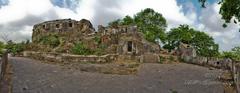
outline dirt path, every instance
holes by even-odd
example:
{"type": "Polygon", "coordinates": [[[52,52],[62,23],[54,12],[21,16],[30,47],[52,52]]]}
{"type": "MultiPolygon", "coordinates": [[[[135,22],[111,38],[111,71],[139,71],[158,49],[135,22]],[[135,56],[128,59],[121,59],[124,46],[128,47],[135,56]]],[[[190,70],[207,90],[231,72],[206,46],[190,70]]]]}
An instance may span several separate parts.
{"type": "Polygon", "coordinates": [[[210,70],[207,68],[202,67],[188,64],[152,64],[143,64],[140,69],[139,73],[136,75],[114,75],[94,73],[90,73],[78,71],[74,70],[64,69],[60,66],[41,63],[35,60],[24,58],[16,57],[11,59],[11,63],[13,66],[13,93],[223,93],[223,87],[220,82],[216,80],[219,73],[221,72],[218,70],[210,70]]]}

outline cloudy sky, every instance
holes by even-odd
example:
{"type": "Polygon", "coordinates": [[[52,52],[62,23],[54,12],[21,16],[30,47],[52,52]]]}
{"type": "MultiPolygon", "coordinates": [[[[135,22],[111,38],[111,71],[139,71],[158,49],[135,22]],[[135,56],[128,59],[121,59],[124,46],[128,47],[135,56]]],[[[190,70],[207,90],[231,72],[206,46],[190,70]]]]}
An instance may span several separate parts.
{"type": "Polygon", "coordinates": [[[216,3],[220,0],[208,0],[207,8],[201,8],[197,0],[0,0],[0,41],[4,41],[4,37],[18,42],[24,40],[31,39],[32,30],[32,26],[37,23],[49,20],[57,19],[62,18],[71,18],[77,20],[84,18],[91,21],[95,27],[100,24],[105,25],[109,22],[117,19],[122,18],[127,15],[132,16],[138,12],[146,8],[151,8],[160,13],[167,19],[168,25],[168,30],[181,24],[187,24],[194,28],[205,32],[214,38],[216,42],[220,45],[220,50],[228,50],[235,46],[240,45],[239,41],[240,37],[239,26],[234,24],[229,24],[227,28],[222,28],[223,21],[218,13],[220,6],[216,3]]]}

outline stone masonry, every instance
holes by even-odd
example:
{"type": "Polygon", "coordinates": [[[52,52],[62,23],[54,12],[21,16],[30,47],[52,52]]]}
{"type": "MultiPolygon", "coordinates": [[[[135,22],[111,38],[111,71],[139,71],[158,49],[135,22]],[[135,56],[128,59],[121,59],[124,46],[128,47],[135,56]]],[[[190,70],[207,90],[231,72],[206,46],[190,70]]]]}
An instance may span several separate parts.
{"type": "Polygon", "coordinates": [[[70,50],[76,43],[81,42],[88,48],[91,50],[101,49],[102,54],[105,55],[110,54],[114,54],[121,55],[122,58],[127,59],[133,59],[139,61],[143,55],[154,55],[160,53],[160,46],[157,44],[145,40],[144,35],[139,31],[138,30],[136,26],[124,26],[106,27],[99,25],[98,27],[98,31],[95,31],[90,21],[83,19],[79,21],[74,20],[70,19],[62,19],[58,20],[48,21],[34,25],[33,30],[32,40],[34,45],[36,46],[37,45],[33,51],[42,52],[59,52],[60,49],[62,54],[63,53],[69,53],[70,50]],[[60,41],[60,44],[56,47],[44,47],[47,45],[41,44],[42,40],[46,38],[46,36],[53,36],[57,37],[60,41]],[[50,48],[46,51],[44,51],[44,49],[48,49],[46,48],[50,48]],[[39,48],[37,47],[42,46],[43,48],[39,48]]]}

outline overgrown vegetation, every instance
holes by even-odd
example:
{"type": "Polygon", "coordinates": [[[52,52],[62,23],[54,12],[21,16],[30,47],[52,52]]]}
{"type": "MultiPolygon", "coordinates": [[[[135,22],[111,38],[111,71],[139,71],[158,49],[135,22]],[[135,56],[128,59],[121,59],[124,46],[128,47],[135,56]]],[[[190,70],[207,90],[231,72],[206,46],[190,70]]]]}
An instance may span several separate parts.
{"type": "Polygon", "coordinates": [[[174,28],[169,31],[171,32],[165,33],[165,31],[167,24],[165,18],[159,13],[155,12],[153,9],[147,8],[142,11],[138,13],[133,17],[127,16],[125,18],[116,20],[110,23],[109,22],[109,26],[128,25],[137,25],[138,29],[138,31],[141,31],[144,35],[146,40],[150,41],[151,42],[158,43],[159,39],[164,44],[163,48],[170,50],[169,51],[177,49],[179,46],[180,42],[191,45],[192,46],[197,50],[197,54],[201,56],[215,57],[219,55],[218,48],[218,44],[215,43],[213,38],[205,33],[194,29],[189,27],[188,25],[181,25],[177,28],[174,28]]]}
{"type": "Polygon", "coordinates": [[[92,51],[85,46],[82,42],[79,42],[75,44],[75,45],[71,50],[71,51],[73,54],[82,55],[90,55],[94,53],[94,51],[92,51]]]}
{"type": "Polygon", "coordinates": [[[23,54],[21,53],[29,48],[31,48],[31,45],[30,40],[23,41],[19,43],[15,42],[14,42],[11,40],[9,40],[9,41],[5,43],[1,42],[0,43],[0,55],[2,55],[3,51],[4,48],[6,51],[14,56],[17,55],[21,55],[23,54]]]}
{"type": "Polygon", "coordinates": [[[94,40],[97,44],[100,44],[101,42],[101,38],[98,36],[96,36],[95,35],[94,40]]]}
{"type": "Polygon", "coordinates": [[[29,40],[28,39],[25,43],[24,41],[20,43],[18,43],[12,42],[10,39],[10,42],[9,40],[5,46],[5,50],[6,48],[8,52],[14,55],[20,54],[20,53],[24,51],[27,45],[29,44],[29,40]]]}
{"type": "Polygon", "coordinates": [[[3,50],[5,47],[4,43],[0,41],[0,56],[2,56],[3,52],[3,50]]]}
{"type": "Polygon", "coordinates": [[[45,45],[48,45],[53,48],[57,47],[60,43],[60,38],[56,35],[49,35],[47,36],[43,36],[40,40],[41,43],[45,45]]]}
{"type": "Polygon", "coordinates": [[[147,8],[143,10],[135,15],[134,16],[133,18],[129,16],[125,16],[125,18],[116,20],[112,22],[109,23],[109,25],[115,27],[113,26],[122,25],[136,25],[138,27],[138,31],[141,31],[144,35],[145,39],[151,42],[158,43],[157,41],[162,40],[160,41],[164,42],[166,38],[165,32],[166,26],[167,28],[167,23],[165,18],[159,13],[150,8],[147,8]]]}
{"type": "Polygon", "coordinates": [[[228,58],[232,59],[236,61],[240,61],[240,47],[238,46],[239,47],[235,47],[230,51],[225,51],[221,53],[220,57],[224,58],[228,58]]]}
{"type": "Polygon", "coordinates": [[[187,44],[191,45],[192,46],[196,49],[198,55],[208,57],[215,57],[219,55],[218,48],[218,44],[215,43],[213,38],[205,33],[200,31],[194,30],[196,29],[191,28],[187,25],[180,25],[179,27],[171,29],[170,32],[167,33],[167,37],[166,44],[162,47],[164,48],[169,50],[169,51],[173,50],[178,49],[181,42],[187,44]]]}

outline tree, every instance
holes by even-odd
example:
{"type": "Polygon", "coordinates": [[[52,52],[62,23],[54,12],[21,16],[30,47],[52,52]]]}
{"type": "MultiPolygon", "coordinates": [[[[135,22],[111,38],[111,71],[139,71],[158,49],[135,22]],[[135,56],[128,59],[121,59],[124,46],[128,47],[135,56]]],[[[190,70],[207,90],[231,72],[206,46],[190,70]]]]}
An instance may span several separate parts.
{"type": "Polygon", "coordinates": [[[194,29],[188,27],[190,26],[187,25],[181,25],[177,28],[175,28],[171,29],[171,31],[167,33],[167,37],[166,44],[163,46],[164,48],[169,50],[170,51],[174,49],[179,47],[181,41],[182,42],[188,44],[190,44],[191,40],[193,37],[194,33],[194,29]]]}
{"type": "Polygon", "coordinates": [[[112,22],[109,23],[110,26],[125,25],[137,25],[138,29],[138,31],[141,31],[144,35],[145,39],[151,42],[157,43],[156,41],[160,39],[163,43],[164,42],[166,38],[166,34],[164,33],[167,26],[166,19],[160,13],[156,12],[152,9],[151,8],[147,8],[143,10],[135,15],[134,16],[133,18],[129,16],[125,16],[125,18],[116,20],[112,22]]]}
{"type": "Polygon", "coordinates": [[[170,29],[172,30],[171,31],[167,33],[167,37],[166,44],[163,46],[164,48],[169,50],[170,51],[174,49],[179,47],[180,42],[182,42],[186,44],[189,44],[193,36],[192,36],[194,32],[192,28],[188,28],[190,27],[187,25],[181,25],[177,28],[170,29]]]}
{"type": "Polygon", "coordinates": [[[207,35],[206,33],[197,31],[193,34],[195,34],[191,41],[191,45],[196,49],[197,49],[197,54],[201,55],[202,56],[209,57],[213,57],[218,56],[219,52],[218,51],[219,47],[218,44],[215,43],[213,38],[207,35]]]}
{"type": "Polygon", "coordinates": [[[145,37],[148,41],[155,42],[156,42],[157,39],[159,39],[163,41],[165,41],[166,36],[164,32],[166,27],[167,27],[166,19],[159,13],[156,12],[152,9],[148,8],[138,13],[134,16],[134,21],[137,25],[138,26],[140,31],[144,33],[145,37]]]}
{"type": "Polygon", "coordinates": [[[233,50],[230,51],[226,51],[222,52],[221,57],[225,58],[229,58],[236,61],[240,61],[240,47],[238,46],[231,49],[233,50]]]}
{"type": "MultiPolygon", "coordinates": [[[[239,9],[240,5],[240,0],[219,0],[221,1],[217,4],[221,4],[220,10],[219,13],[220,14],[222,15],[222,19],[226,20],[225,21],[225,23],[230,23],[233,18],[234,18],[234,21],[233,21],[236,25],[239,21],[240,23],[240,7],[239,9]]],[[[199,0],[200,4],[201,2],[202,7],[205,7],[205,4],[207,0],[199,0]]],[[[223,23],[223,27],[225,27],[228,25],[224,24],[223,23]]]]}
{"type": "Polygon", "coordinates": [[[162,47],[169,50],[169,51],[173,50],[177,48],[179,48],[180,42],[191,45],[192,46],[196,49],[198,55],[202,56],[211,57],[217,56],[219,54],[218,49],[218,44],[215,44],[214,39],[206,34],[206,33],[195,30],[187,25],[181,25],[177,28],[175,28],[171,29],[171,31],[167,33],[167,43],[162,47]]]}
{"type": "Polygon", "coordinates": [[[24,42],[20,43],[15,43],[10,40],[10,41],[7,42],[6,48],[8,51],[8,52],[13,54],[14,55],[19,54],[19,53],[24,51],[25,43],[24,42]]]}
{"type": "Polygon", "coordinates": [[[3,50],[5,47],[4,43],[0,41],[0,56],[3,52],[3,50]]]}

